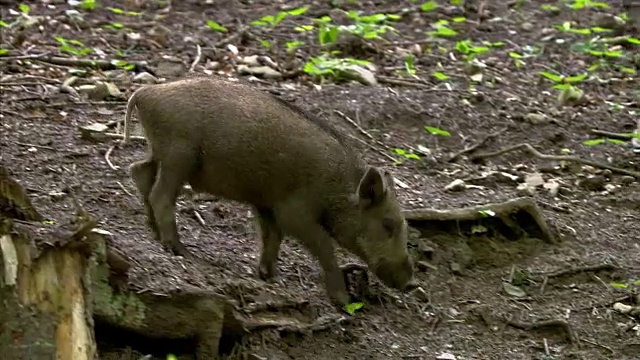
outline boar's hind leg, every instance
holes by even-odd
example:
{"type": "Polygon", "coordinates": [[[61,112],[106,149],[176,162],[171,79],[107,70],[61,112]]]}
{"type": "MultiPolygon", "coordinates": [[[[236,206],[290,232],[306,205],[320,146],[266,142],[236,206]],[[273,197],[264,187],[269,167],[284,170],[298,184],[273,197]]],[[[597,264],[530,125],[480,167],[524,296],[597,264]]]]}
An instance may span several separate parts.
{"type": "Polygon", "coordinates": [[[282,232],[276,222],[273,212],[270,208],[256,207],[255,210],[262,246],[258,269],[258,274],[261,279],[266,281],[275,277],[277,260],[283,236],[282,232]]]}
{"type": "Polygon", "coordinates": [[[339,268],[335,254],[334,245],[334,240],[316,220],[312,215],[314,212],[307,210],[304,205],[296,204],[295,199],[292,203],[288,203],[274,208],[276,222],[285,233],[297,238],[319,262],[323,270],[326,291],[336,306],[340,308],[348,304],[350,300],[346,287],[342,270],[339,268]]]}
{"type": "Polygon", "coordinates": [[[157,162],[150,158],[135,162],[129,167],[129,171],[139,192],[141,193],[147,219],[147,223],[156,239],[160,240],[155,218],[154,214],[149,202],[149,196],[156,179],[157,170],[157,162]]]}
{"type": "MultiPolygon", "coordinates": [[[[156,224],[159,235],[160,242],[176,255],[187,257],[189,253],[185,246],[180,242],[178,235],[175,217],[175,203],[180,190],[183,184],[187,179],[193,168],[192,164],[183,157],[160,161],[155,183],[150,193],[149,200],[152,210],[155,216],[156,224]]],[[[176,153],[180,153],[180,149],[172,149],[176,153]]]]}

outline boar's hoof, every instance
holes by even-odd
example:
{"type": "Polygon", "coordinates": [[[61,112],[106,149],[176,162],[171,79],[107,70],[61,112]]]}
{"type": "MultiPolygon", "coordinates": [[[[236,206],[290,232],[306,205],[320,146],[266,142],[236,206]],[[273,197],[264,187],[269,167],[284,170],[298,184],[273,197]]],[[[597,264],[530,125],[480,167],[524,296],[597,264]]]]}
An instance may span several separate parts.
{"type": "Polygon", "coordinates": [[[410,280],[405,286],[403,290],[405,292],[410,292],[416,289],[420,286],[416,280],[414,279],[410,280]]]}
{"type": "Polygon", "coordinates": [[[258,275],[260,279],[266,282],[271,282],[275,279],[276,275],[276,269],[273,267],[266,266],[262,264],[260,264],[257,269],[258,275]]]}
{"type": "Polygon", "coordinates": [[[187,258],[192,256],[191,252],[181,243],[179,241],[178,243],[170,245],[170,251],[176,256],[182,256],[183,258],[187,258]]]}

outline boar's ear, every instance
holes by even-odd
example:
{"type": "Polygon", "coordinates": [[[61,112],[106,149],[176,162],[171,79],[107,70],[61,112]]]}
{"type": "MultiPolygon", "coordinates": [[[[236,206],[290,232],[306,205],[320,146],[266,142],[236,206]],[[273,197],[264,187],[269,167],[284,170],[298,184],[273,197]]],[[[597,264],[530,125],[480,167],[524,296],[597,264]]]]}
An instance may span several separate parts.
{"type": "Polygon", "coordinates": [[[358,193],[361,203],[366,206],[370,206],[378,204],[385,198],[387,191],[387,187],[386,178],[382,172],[375,167],[370,167],[360,181],[358,188],[358,193]]]}

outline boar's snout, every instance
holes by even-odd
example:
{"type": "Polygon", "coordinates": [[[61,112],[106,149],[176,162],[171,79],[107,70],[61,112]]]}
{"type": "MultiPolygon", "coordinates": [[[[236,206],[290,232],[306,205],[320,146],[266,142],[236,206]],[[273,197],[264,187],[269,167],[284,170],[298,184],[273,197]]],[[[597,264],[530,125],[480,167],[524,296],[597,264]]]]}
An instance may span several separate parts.
{"type": "Polygon", "coordinates": [[[383,260],[379,262],[374,272],[379,279],[387,286],[402,291],[409,291],[415,289],[418,285],[414,277],[414,268],[409,258],[405,258],[404,260],[398,263],[395,263],[388,260],[383,260]]]}

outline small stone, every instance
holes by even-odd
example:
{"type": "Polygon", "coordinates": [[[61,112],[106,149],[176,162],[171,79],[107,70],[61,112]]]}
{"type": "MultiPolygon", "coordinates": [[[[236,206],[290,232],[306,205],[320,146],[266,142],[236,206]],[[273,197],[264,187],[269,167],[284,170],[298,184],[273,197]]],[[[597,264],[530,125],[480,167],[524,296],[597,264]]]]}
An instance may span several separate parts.
{"type": "Polygon", "coordinates": [[[134,76],[133,81],[137,83],[150,84],[157,83],[158,79],[154,76],[151,74],[147,72],[142,72],[134,76]]]}
{"type": "Polygon", "coordinates": [[[605,191],[606,191],[611,194],[615,193],[618,189],[618,186],[614,184],[610,184],[610,183],[604,186],[605,191]]]}
{"type": "Polygon", "coordinates": [[[549,194],[550,196],[555,198],[558,194],[560,186],[561,185],[557,182],[552,180],[544,184],[543,187],[549,191],[549,194]]]}
{"type": "Polygon", "coordinates": [[[461,265],[456,262],[452,262],[450,265],[450,268],[453,274],[458,275],[462,275],[462,269],[461,265]]]}
{"type": "Polygon", "coordinates": [[[155,69],[155,73],[160,77],[164,77],[168,78],[175,77],[179,77],[186,73],[187,69],[185,65],[178,59],[165,59],[167,60],[160,61],[155,69]]]}
{"type": "Polygon", "coordinates": [[[238,63],[248,65],[246,66],[252,67],[256,67],[261,65],[261,64],[258,59],[259,55],[250,55],[252,56],[248,56],[242,57],[238,59],[238,63]]]}
{"type": "Polygon", "coordinates": [[[527,183],[522,183],[517,186],[516,190],[519,195],[526,196],[533,196],[535,193],[535,187],[534,187],[527,183]]]}
{"type": "Polygon", "coordinates": [[[544,114],[534,113],[529,113],[524,116],[525,120],[534,125],[544,124],[545,123],[549,122],[545,115],[544,114]]]}
{"type": "Polygon", "coordinates": [[[377,84],[377,81],[373,72],[365,68],[360,66],[354,65],[342,70],[341,73],[346,78],[357,81],[364,85],[373,86],[377,84]]]}
{"type": "Polygon", "coordinates": [[[242,64],[237,66],[237,72],[242,75],[247,75],[245,74],[260,76],[266,78],[276,79],[282,77],[281,73],[267,66],[250,67],[242,64]]]}
{"type": "Polygon", "coordinates": [[[582,188],[589,191],[603,191],[606,181],[605,177],[602,175],[590,175],[585,178],[577,180],[577,185],[582,188]]]}
{"type": "Polygon", "coordinates": [[[522,30],[529,32],[533,30],[534,29],[534,25],[532,23],[528,22],[523,22],[521,26],[522,30]]]}
{"type": "Polygon", "coordinates": [[[629,185],[635,182],[635,177],[629,175],[625,175],[620,178],[620,183],[623,185],[629,185]]]}
{"type": "Polygon", "coordinates": [[[545,182],[541,174],[539,173],[531,173],[533,174],[528,174],[525,178],[525,182],[532,187],[536,187],[541,186],[545,184],[545,182]]]}
{"type": "Polygon", "coordinates": [[[444,190],[449,191],[460,191],[465,190],[467,186],[464,180],[460,179],[456,179],[445,187],[444,190]]]}
{"type": "Polygon", "coordinates": [[[443,353],[437,356],[436,355],[436,360],[455,360],[457,359],[456,356],[450,353],[443,353]]]}

